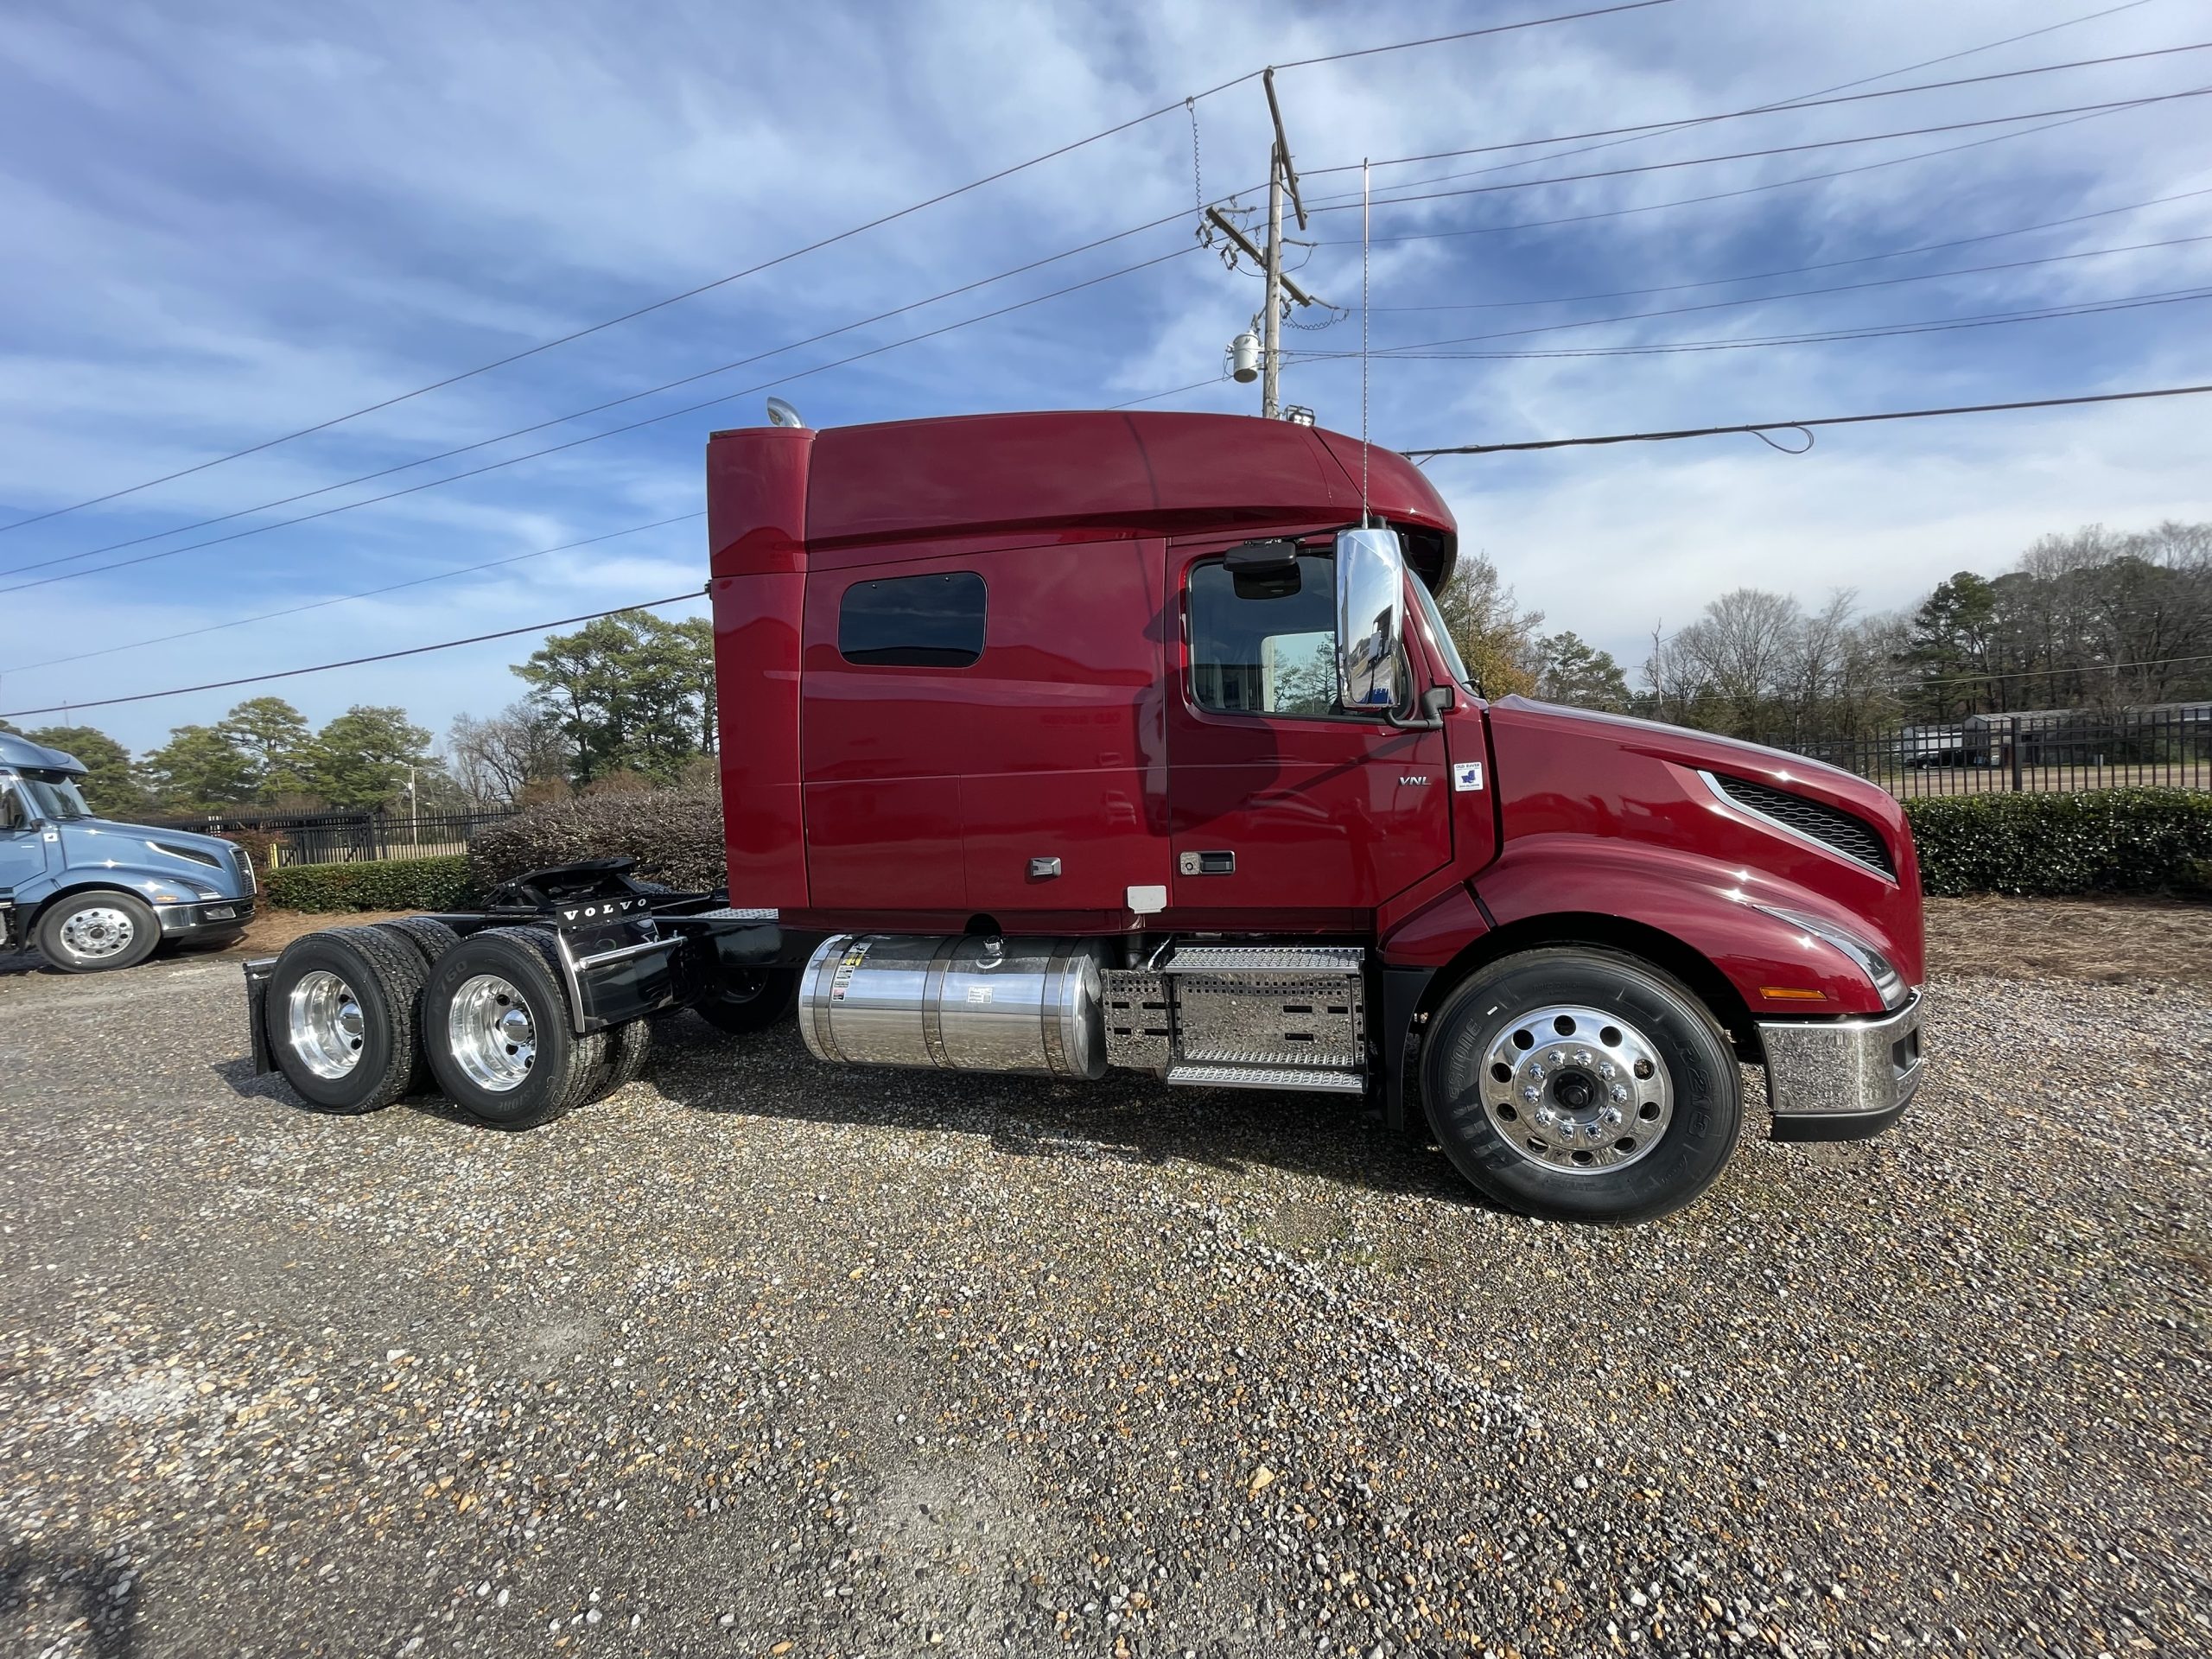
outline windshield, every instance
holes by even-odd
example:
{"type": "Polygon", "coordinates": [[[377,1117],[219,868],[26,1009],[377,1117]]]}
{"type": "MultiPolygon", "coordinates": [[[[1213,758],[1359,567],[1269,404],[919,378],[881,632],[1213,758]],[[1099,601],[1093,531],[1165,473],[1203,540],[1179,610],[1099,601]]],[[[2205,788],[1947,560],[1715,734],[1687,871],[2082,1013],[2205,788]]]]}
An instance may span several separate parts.
{"type": "Polygon", "coordinates": [[[56,772],[22,772],[18,773],[19,783],[37,814],[50,821],[65,821],[92,817],[92,814],[71,775],[56,772]]]}
{"type": "Polygon", "coordinates": [[[1417,575],[1411,575],[1408,583],[1414,594],[1429,644],[1447,671],[1463,689],[1479,696],[1480,692],[1472,682],[1426,582],[1417,575]]]}

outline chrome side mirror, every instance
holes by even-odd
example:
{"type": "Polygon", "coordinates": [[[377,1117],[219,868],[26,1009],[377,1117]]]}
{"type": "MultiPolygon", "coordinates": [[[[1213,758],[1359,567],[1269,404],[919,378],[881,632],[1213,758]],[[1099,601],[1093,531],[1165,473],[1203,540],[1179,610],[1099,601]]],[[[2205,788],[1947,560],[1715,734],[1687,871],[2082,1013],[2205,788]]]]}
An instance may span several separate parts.
{"type": "Polygon", "coordinates": [[[1356,712],[1387,714],[1399,707],[1407,690],[1401,679],[1405,600],[1405,565],[1397,533],[1382,527],[1344,530],[1335,538],[1338,677],[1341,707],[1356,712]]]}

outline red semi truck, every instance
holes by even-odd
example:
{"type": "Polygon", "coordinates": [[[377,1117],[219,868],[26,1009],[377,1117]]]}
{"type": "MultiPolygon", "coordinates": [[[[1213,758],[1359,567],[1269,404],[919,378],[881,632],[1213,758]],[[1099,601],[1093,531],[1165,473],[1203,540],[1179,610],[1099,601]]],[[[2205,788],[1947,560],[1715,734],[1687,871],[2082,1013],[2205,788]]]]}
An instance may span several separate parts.
{"type": "Polygon", "coordinates": [[[487,1122],[533,1123],[629,1079],[645,1063],[652,1014],[689,1006],[729,1031],[757,1032],[792,1015],[821,1061],[1096,1079],[1117,1068],[1198,1088],[1315,1091],[1376,1102],[1391,1126],[1433,1136],[1473,1185],[1506,1206],[1549,1217],[1635,1221],[1678,1208],[1714,1180],[1739,1137],[1745,1065],[1761,1065],[1776,1139],[1856,1139],[1895,1122],[1919,1084],[1923,949],[1917,866],[1905,818],[1887,792],[1801,756],[1624,717],[1481,695],[1439,617],[1458,549],[1452,514],[1404,458],[1317,428],[1225,416],[1066,412],[715,433],[708,445],[708,494],[728,889],[709,895],[652,890],[614,860],[531,874],[469,912],[315,934],[247,970],[257,1052],[314,1105],[359,1111],[430,1081],[487,1122]]]}

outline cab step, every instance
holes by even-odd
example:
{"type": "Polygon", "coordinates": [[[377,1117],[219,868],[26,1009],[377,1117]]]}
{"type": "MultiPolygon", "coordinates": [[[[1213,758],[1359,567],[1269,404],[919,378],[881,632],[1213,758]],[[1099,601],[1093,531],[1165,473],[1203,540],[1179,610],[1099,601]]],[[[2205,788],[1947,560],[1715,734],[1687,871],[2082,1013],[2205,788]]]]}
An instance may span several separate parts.
{"type": "Polygon", "coordinates": [[[1187,1063],[1173,1065],[1166,1073],[1168,1084],[1202,1087],[1241,1088],[1362,1094],[1367,1087],[1363,1075],[1356,1071],[1302,1066],[1272,1066],[1187,1063]]]}

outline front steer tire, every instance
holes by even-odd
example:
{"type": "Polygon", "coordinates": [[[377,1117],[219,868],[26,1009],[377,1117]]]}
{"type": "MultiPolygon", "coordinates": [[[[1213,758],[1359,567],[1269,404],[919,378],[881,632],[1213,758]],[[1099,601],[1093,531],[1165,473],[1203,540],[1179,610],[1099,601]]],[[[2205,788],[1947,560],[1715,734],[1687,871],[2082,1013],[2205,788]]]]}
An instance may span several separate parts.
{"type": "Polygon", "coordinates": [[[1548,947],[1505,957],[1478,969],[1448,995],[1433,1017],[1422,1058],[1421,1087],[1432,1128],[1447,1157],[1472,1185],[1504,1207],[1547,1220],[1626,1224],[1656,1219],[1694,1201],[1718,1179],[1736,1146],[1742,1121],[1741,1080],[1729,1040],[1700,1000],[1672,976],[1629,954],[1595,947],[1548,947]]]}
{"type": "Polygon", "coordinates": [[[48,906],[35,929],[39,950],[49,964],[64,972],[78,974],[117,970],[136,966],[151,956],[162,941],[160,923],[150,906],[133,895],[111,889],[96,889],[67,895],[48,906]]]}
{"type": "Polygon", "coordinates": [[[544,1123],[583,1103],[597,1091],[610,1071],[606,1033],[579,1034],[573,1032],[555,944],[543,929],[499,926],[474,934],[444,952],[429,975],[423,1001],[425,1054],[440,1090],[454,1104],[492,1128],[522,1130],[544,1123]]]}
{"type": "Polygon", "coordinates": [[[283,948],[268,985],[264,1014],[270,1052],[287,1082],[309,1108],[330,1113],[360,1114],[381,1108],[422,1087],[417,1015],[426,972],[419,955],[408,944],[372,926],[352,926],[306,934],[283,948]]]}

